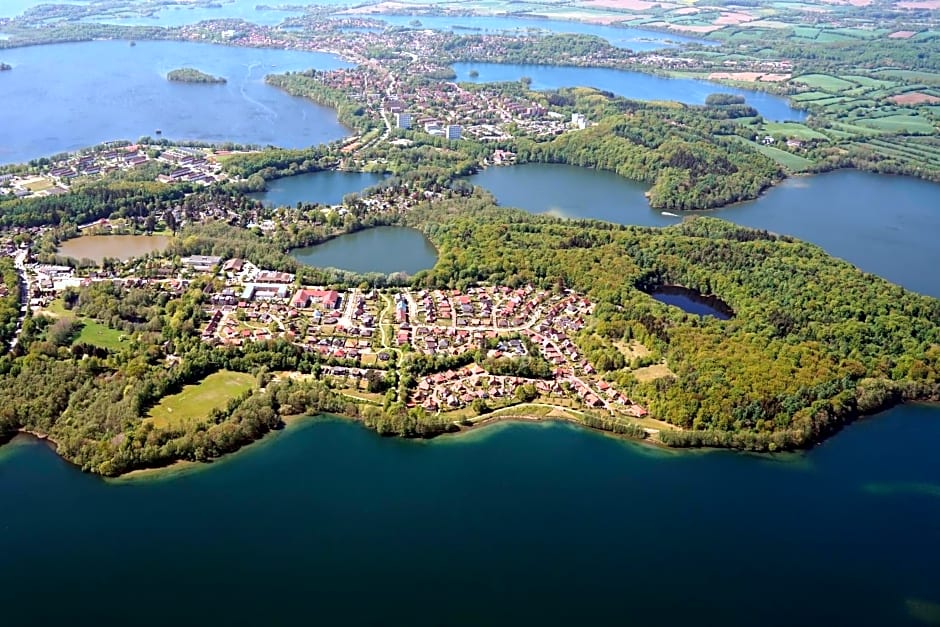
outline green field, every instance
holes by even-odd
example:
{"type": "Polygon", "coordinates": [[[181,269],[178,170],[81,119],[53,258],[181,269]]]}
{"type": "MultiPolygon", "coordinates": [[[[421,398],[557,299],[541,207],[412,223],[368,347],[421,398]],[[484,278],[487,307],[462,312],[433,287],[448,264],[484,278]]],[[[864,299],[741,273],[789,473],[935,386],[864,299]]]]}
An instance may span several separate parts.
{"type": "Polygon", "coordinates": [[[229,400],[250,389],[255,385],[255,378],[248,374],[222,370],[209,376],[197,384],[185,386],[181,392],[165,397],[149,412],[148,417],[156,427],[162,428],[173,427],[201,420],[207,417],[211,410],[225,407],[229,400]]]}
{"type": "Polygon", "coordinates": [[[862,119],[856,120],[856,123],[881,130],[892,132],[921,133],[927,134],[935,132],[935,127],[930,121],[918,115],[901,115],[900,114],[876,118],[862,119]]]}
{"type": "Polygon", "coordinates": [[[738,140],[764,155],[770,158],[787,170],[792,173],[799,173],[807,170],[815,163],[811,160],[795,154],[770,146],[766,146],[737,136],[738,140]]]}
{"type": "Polygon", "coordinates": [[[764,132],[771,134],[777,134],[784,135],[788,138],[795,138],[803,140],[811,140],[816,139],[828,141],[828,137],[820,132],[798,123],[784,122],[780,123],[772,122],[768,122],[763,125],[764,132]]]}
{"type": "Polygon", "coordinates": [[[792,82],[804,84],[814,89],[834,93],[838,93],[844,90],[850,89],[856,86],[854,83],[837,77],[823,74],[806,74],[792,79],[792,82]]]}
{"type": "Polygon", "coordinates": [[[940,85],[940,73],[936,73],[924,71],[893,69],[888,70],[880,70],[874,73],[880,76],[884,76],[890,78],[895,78],[920,82],[929,85],[940,85]]]}
{"type": "Polygon", "coordinates": [[[129,342],[126,334],[122,331],[113,329],[99,322],[88,319],[79,319],[83,326],[81,331],[75,339],[73,343],[83,343],[114,351],[118,351],[127,346],[129,342]]]}

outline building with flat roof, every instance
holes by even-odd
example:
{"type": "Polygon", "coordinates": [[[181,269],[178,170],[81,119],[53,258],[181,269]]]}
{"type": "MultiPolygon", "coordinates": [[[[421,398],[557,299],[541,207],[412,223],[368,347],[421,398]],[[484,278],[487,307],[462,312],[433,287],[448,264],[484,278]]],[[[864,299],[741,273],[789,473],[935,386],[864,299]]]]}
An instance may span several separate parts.
{"type": "Polygon", "coordinates": [[[412,118],[411,114],[404,112],[395,113],[396,127],[400,129],[410,129],[412,124],[412,118]]]}
{"type": "Polygon", "coordinates": [[[461,125],[448,125],[446,128],[446,136],[448,140],[457,140],[461,139],[461,125]]]}

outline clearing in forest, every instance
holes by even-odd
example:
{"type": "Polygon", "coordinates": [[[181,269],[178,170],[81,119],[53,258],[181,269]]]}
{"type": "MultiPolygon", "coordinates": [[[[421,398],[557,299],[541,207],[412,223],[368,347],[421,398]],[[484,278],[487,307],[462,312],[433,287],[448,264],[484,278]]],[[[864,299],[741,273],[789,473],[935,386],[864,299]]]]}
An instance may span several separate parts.
{"type": "Polygon", "coordinates": [[[187,385],[179,393],[164,397],[149,413],[148,417],[157,428],[176,427],[205,419],[213,409],[220,409],[225,407],[229,400],[250,389],[255,385],[255,378],[248,374],[223,370],[210,375],[197,384],[187,385]]]}

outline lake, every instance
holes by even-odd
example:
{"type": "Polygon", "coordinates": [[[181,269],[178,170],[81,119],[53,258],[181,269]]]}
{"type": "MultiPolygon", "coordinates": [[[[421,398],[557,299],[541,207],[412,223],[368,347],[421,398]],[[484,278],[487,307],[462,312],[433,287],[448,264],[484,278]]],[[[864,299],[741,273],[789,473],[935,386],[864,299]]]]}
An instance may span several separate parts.
{"type": "Polygon", "coordinates": [[[79,260],[88,258],[98,263],[107,258],[115,258],[125,261],[132,258],[146,255],[153,252],[161,252],[167,249],[172,240],[169,236],[153,235],[90,235],[67,240],[61,244],[56,253],[79,260]]]}
{"type": "Polygon", "coordinates": [[[934,445],[940,438],[940,408],[905,406],[856,424],[807,454],[772,457],[725,452],[665,452],[560,424],[505,424],[459,437],[425,442],[384,439],[349,422],[315,420],[293,426],[249,449],[212,465],[160,479],[110,483],[77,471],[36,440],[18,440],[0,449],[0,492],[4,509],[0,539],[0,592],[5,624],[18,627],[73,623],[76,616],[94,616],[96,625],[164,625],[168,623],[240,626],[304,624],[344,625],[475,626],[658,625],[906,627],[926,624],[912,619],[909,605],[940,602],[940,497],[940,470],[934,445]],[[162,590],[171,590],[168,601],[154,602],[162,590]]]}
{"type": "Polygon", "coordinates": [[[713,296],[703,295],[696,291],[677,286],[663,286],[649,293],[654,299],[668,305],[673,306],[700,317],[714,317],[721,320],[727,320],[731,318],[731,311],[727,304],[713,296]]]}
{"type": "MultiPolygon", "coordinates": [[[[932,270],[940,267],[940,248],[935,241],[940,228],[940,185],[912,178],[873,174],[851,170],[843,170],[815,176],[788,179],[755,200],[708,212],[687,212],[682,215],[708,215],[729,220],[746,226],[794,236],[821,246],[830,253],[912,290],[940,298],[940,274],[932,270]]],[[[649,226],[666,226],[682,220],[651,209],[643,194],[645,186],[596,170],[550,164],[529,164],[520,166],[489,168],[471,177],[470,181],[491,191],[501,204],[518,207],[536,213],[552,212],[565,217],[594,218],[625,224],[649,226]],[[603,190],[603,194],[593,192],[594,185],[603,190]]]]}
{"type": "Polygon", "coordinates": [[[452,31],[461,35],[498,33],[502,32],[521,33],[532,30],[541,30],[553,33],[568,33],[592,35],[605,39],[614,47],[643,51],[672,47],[687,43],[699,43],[705,45],[716,45],[709,41],[673,34],[654,31],[563,20],[542,19],[535,17],[483,16],[426,16],[404,15],[368,15],[368,17],[384,21],[394,26],[412,28],[411,21],[418,20],[421,24],[418,28],[445,31],[452,31]]]}
{"type": "Polygon", "coordinates": [[[143,41],[132,47],[118,40],[15,48],[3,52],[3,60],[15,66],[13,71],[0,73],[0,110],[16,112],[14,123],[0,125],[0,163],[22,162],[115,139],[135,140],[160,128],[167,139],[304,147],[332,141],[350,133],[337,120],[335,111],[263,84],[265,74],[312,68],[327,69],[350,67],[334,55],[283,50],[242,48],[167,41],[143,41]],[[229,79],[223,86],[169,82],[164,77],[169,70],[189,66],[229,79]]]}
{"type": "Polygon", "coordinates": [[[714,93],[726,93],[744,96],[747,104],[753,107],[768,120],[786,121],[805,120],[807,113],[790,106],[786,98],[746,89],[730,87],[705,80],[684,78],[671,78],[638,72],[607,68],[589,68],[562,66],[484,63],[457,63],[452,66],[457,75],[457,81],[478,83],[516,81],[523,77],[532,79],[531,88],[538,90],[550,90],[565,87],[586,86],[608,91],[626,98],[644,101],[662,100],[680,102],[693,105],[703,105],[708,95],[714,93]],[[470,76],[470,71],[477,71],[477,77],[470,76]]]}
{"type": "Polygon", "coordinates": [[[274,179],[267,182],[267,190],[263,192],[250,193],[249,196],[271,206],[294,206],[299,202],[333,205],[340,204],[347,194],[361,191],[377,184],[386,178],[384,174],[327,170],[274,179]]]}
{"type": "Polygon", "coordinates": [[[413,274],[433,267],[437,260],[437,251],[423,233],[413,228],[382,226],[340,236],[318,245],[292,250],[291,255],[300,263],[311,266],[337,268],[359,273],[376,273],[388,274],[398,272],[413,274]]]}

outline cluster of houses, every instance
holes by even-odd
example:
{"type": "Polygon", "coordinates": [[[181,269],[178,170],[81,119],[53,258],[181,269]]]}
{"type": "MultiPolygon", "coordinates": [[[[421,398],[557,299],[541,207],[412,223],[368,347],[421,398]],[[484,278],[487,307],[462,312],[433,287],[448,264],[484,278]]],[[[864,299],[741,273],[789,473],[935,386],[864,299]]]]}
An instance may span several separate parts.
{"type": "Polygon", "coordinates": [[[478,399],[488,403],[499,402],[503,399],[515,398],[517,390],[524,385],[532,385],[539,394],[563,396],[564,392],[560,383],[556,381],[547,381],[513,376],[491,375],[478,364],[471,364],[462,368],[428,375],[419,380],[407,403],[411,407],[420,406],[432,412],[453,410],[470,405],[478,399]]]}
{"type": "Polygon", "coordinates": [[[168,183],[189,181],[207,185],[227,178],[219,163],[211,158],[213,152],[209,149],[181,147],[165,150],[158,146],[134,144],[120,145],[106,144],[75,153],[65,155],[27,174],[0,174],[0,196],[11,195],[19,198],[61,195],[69,192],[71,183],[77,178],[98,177],[121,171],[132,170],[151,162],[150,154],[163,150],[156,160],[165,165],[168,173],[157,176],[158,181],[168,183]]]}

